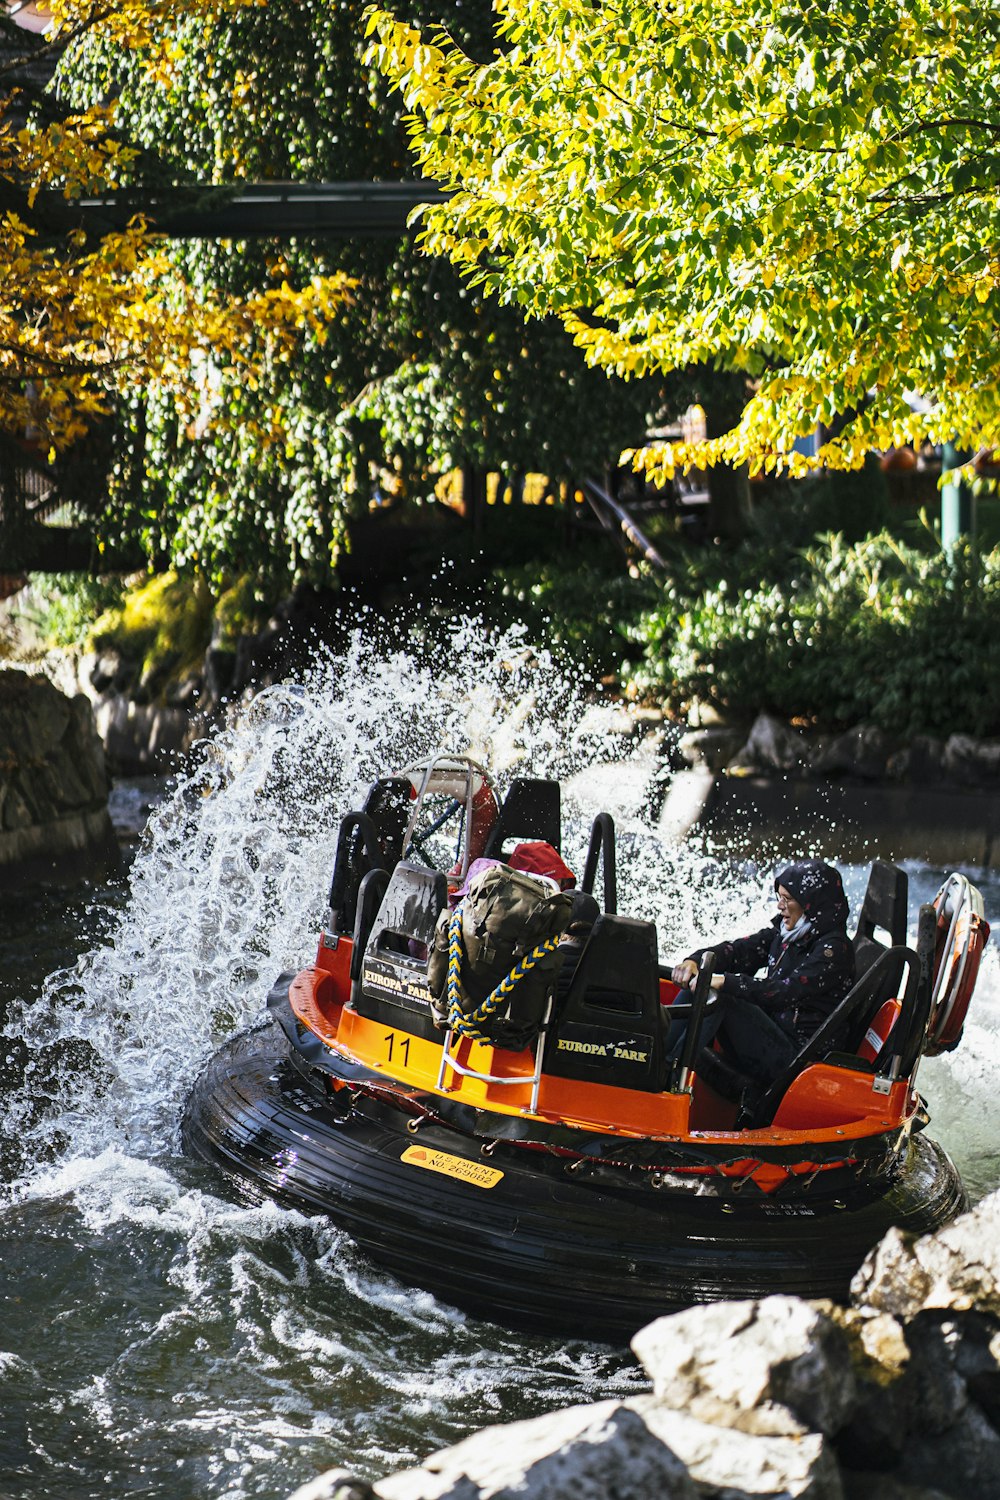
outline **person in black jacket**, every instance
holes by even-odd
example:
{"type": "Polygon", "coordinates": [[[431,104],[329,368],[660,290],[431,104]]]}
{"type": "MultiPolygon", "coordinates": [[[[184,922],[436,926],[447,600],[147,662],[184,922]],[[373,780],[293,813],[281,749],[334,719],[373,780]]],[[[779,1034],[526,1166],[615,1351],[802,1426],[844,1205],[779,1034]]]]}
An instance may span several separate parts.
{"type": "Polygon", "coordinates": [[[848,905],[839,873],[831,866],[814,858],[795,862],[779,872],[774,881],[779,911],[769,926],[749,936],[732,941],[706,945],[679,963],[672,971],[673,983],[693,987],[701,956],[714,950],[716,967],[711,986],[717,993],[716,1016],[702,1031],[701,1044],[715,1034],[723,1059],[765,1086],[781,1073],[801,1047],[850,989],[856,977],[853,950],[846,931],[848,905]]]}

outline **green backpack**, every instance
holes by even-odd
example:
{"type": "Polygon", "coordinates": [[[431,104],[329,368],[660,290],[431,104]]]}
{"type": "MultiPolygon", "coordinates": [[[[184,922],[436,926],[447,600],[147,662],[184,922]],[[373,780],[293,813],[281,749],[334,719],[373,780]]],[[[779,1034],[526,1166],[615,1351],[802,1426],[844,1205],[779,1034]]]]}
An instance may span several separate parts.
{"type": "Polygon", "coordinates": [[[435,1000],[432,1008],[437,1024],[511,1050],[521,1050],[536,1039],[564,957],[556,943],[569,924],[573,903],[571,895],[553,890],[550,884],[501,864],[490,867],[474,877],[465,896],[454,912],[444,909],[438,921],[428,968],[428,983],[435,1000]],[[448,988],[449,950],[454,935],[458,940],[458,992],[448,988]]]}

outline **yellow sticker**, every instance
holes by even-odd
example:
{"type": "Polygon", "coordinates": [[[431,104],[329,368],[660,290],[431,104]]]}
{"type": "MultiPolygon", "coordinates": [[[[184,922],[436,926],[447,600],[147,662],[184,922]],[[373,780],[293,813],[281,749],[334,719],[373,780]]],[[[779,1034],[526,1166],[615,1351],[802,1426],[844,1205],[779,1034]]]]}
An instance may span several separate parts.
{"type": "Polygon", "coordinates": [[[492,1188],[503,1176],[504,1172],[481,1163],[469,1161],[443,1152],[415,1145],[406,1148],[401,1157],[402,1161],[453,1177],[480,1188],[492,1188]]]}

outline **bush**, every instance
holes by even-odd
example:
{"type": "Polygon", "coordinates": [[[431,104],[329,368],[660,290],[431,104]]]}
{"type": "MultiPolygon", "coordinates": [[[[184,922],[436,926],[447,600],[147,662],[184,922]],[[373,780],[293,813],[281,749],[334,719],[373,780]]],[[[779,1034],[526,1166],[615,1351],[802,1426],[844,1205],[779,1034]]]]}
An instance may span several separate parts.
{"type": "Polygon", "coordinates": [[[211,636],[213,600],[204,579],[170,572],[152,577],[125,595],[119,607],[106,612],[93,623],[90,642],[95,650],[115,650],[140,670],[143,690],[154,697],[169,682],[199,669],[211,636]]]}
{"type": "Polygon", "coordinates": [[[644,573],[635,578],[624,571],[620,556],[612,553],[604,566],[597,563],[548,563],[496,571],[494,578],[500,596],[487,605],[490,615],[503,625],[514,620],[523,623],[531,638],[541,645],[551,646],[574,662],[588,676],[618,674],[633,632],[660,590],[657,581],[644,573]]]}
{"type": "Polygon", "coordinates": [[[849,547],[840,536],[828,536],[800,556],[794,577],[741,588],[725,577],[697,597],[680,598],[676,585],[668,589],[658,608],[645,616],[636,635],[644,647],[644,662],[636,675],[640,689],[655,691],[677,710],[696,697],[736,715],[752,716],[763,709],[787,718],[806,717],[822,727],[836,728],[867,720],[898,734],[966,732],[981,735],[1000,734],[1000,548],[982,557],[968,548],[929,556],[882,533],[849,547]]]}
{"type": "Polygon", "coordinates": [[[30,596],[24,613],[46,646],[63,647],[83,644],[87,639],[95,618],[104,612],[121,606],[125,586],[120,576],[92,577],[82,573],[64,574],[34,573],[31,580],[30,596]]]}

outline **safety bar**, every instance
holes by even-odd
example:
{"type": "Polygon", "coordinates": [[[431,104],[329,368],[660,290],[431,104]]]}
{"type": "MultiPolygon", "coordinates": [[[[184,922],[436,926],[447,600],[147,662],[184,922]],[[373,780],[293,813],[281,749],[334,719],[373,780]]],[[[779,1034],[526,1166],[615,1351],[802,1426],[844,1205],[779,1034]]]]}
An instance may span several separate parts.
{"type": "Polygon", "coordinates": [[[604,887],[604,912],[613,915],[617,913],[617,884],[615,831],[613,819],[607,812],[601,812],[594,818],[581,886],[589,894],[593,894],[598,862],[601,859],[604,887]]]}
{"type": "MultiPolygon", "coordinates": [[[[454,1030],[449,1028],[445,1037],[436,1085],[440,1091],[446,1088],[445,1079],[446,1071],[486,1083],[507,1086],[525,1084],[524,1076],[499,1076],[472,1069],[461,1063],[451,1052],[454,1030]]],[[[550,995],[535,1044],[531,1099],[529,1108],[532,1113],[536,1112],[539,1098],[543,1055],[547,1029],[551,1018],[554,1000],[550,995]]]]}
{"type": "Polygon", "coordinates": [[[703,955],[699,968],[691,1006],[691,1013],[677,1072],[676,1091],[685,1092],[689,1090],[693,1063],[711,989],[711,980],[714,974],[715,954],[711,951],[703,955]]]}

